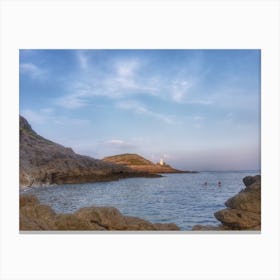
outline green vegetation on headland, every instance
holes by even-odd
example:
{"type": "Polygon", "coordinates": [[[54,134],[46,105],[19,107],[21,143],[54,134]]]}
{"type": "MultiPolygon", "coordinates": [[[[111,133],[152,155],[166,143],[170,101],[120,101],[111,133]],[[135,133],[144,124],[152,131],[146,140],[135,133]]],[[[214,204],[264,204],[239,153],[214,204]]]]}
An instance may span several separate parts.
{"type": "Polygon", "coordinates": [[[131,154],[125,153],[127,154],[123,154],[107,157],[104,158],[103,161],[116,164],[120,164],[124,166],[128,167],[138,172],[145,172],[153,174],[160,173],[194,173],[196,172],[188,171],[183,171],[172,168],[172,167],[164,162],[154,164],[154,163],[136,154],[131,154]]]}

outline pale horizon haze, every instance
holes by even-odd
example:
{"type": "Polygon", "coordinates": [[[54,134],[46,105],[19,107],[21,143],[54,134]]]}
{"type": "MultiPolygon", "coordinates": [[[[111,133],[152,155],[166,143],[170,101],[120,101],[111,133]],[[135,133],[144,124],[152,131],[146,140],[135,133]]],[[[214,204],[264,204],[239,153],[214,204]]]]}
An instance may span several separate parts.
{"type": "Polygon", "coordinates": [[[20,114],[25,117],[35,131],[42,136],[67,147],[71,147],[77,153],[91,156],[98,159],[108,156],[126,153],[136,153],[154,162],[158,162],[161,158],[173,167],[184,170],[260,170],[260,156],[261,152],[260,131],[261,109],[260,74],[261,50],[19,50],[20,96],[20,114]]]}

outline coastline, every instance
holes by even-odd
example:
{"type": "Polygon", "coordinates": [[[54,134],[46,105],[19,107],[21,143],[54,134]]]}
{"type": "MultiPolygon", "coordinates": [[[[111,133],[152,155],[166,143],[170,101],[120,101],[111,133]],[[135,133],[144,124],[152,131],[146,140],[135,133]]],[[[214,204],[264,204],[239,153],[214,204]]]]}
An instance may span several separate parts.
{"type": "Polygon", "coordinates": [[[90,176],[80,177],[71,177],[71,176],[63,178],[63,179],[56,182],[46,182],[48,183],[37,182],[29,186],[20,184],[20,191],[32,188],[37,188],[55,185],[68,184],[74,184],[91,183],[104,182],[117,181],[122,179],[133,178],[158,178],[163,177],[163,176],[159,174],[139,173],[126,173],[122,174],[114,174],[103,176],[97,176],[94,174],[88,175],[90,176]]]}
{"type": "Polygon", "coordinates": [[[137,154],[123,154],[106,158],[102,160],[75,153],[72,148],[61,145],[45,138],[36,133],[26,119],[19,115],[20,133],[20,176],[19,185],[20,189],[24,189],[36,186],[42,186],[56,184],[64,184],[85,183],[102,182],[118,180],[126,178],[144,177],[145,178],[156,178],[161,177],[160,173],[195,173],[195,171],[183,171],[175,169],[166,164],[155,164],[137,154]]]}
{"type": "MultiPolygon", "coordinates": [[[[220,224],[214,225],[201,225],[197,224],[192,227],[192,229],[181,229],[182,224],[176,224],[178,220],[171,220],[173,219],[159,221],[154,227],[148,226],[148,229],[143,225],[140,229],[139,225],[136,230],[175,230],[173,227],[163,227],[159,228],[156,226],[162,224],[162,221],[169,221],[164,225],[166,226],[171,224],[177,226],[176,230],[184,231],[261,231],[260,195],[261,193],[260,184],[261,178],[258,174],[257,176],[247,176],[242,179],[246,187],[234,196],[227,199],[225,203],[227,208],[212,212],[220,224]]],[[[50,206],[40,204],[37,198],[34,198],[30,200],[37,202],[30,205],[28,209],[20,207],[21,219],[21,230],[40,230],[36,227],[30,227],[30,224],[37,223],[41,224],[41,219],[45,220],[44,215],[48,212],[53,213],[48,215],[51,217],[50,224],[43,226],[42,230],[57,230],[57,227],[53,223],[62,217],[66,218],[67,214],[67,223],[71,223],[71,226],[64,225],[62,230],[99,230],[98,228],[93,228],[89,225],[81,227],[79,226],[80,222],[76,225],[76,213],[85,208],[94,210],[93,217],[100,216],[99,210],[100,206],[94,206],[86,207],[80,206],[73,209],[77,209],[70,214],[66,211],[61,214],[56,214],[50,206]],[[25,221],[29,221],[28,226],[24,225],[25,221]],[[44,209],[41,213],[41,208],[44,209]]],[[[100,230],[134,230],[136,226],[132,227],[123,224],[112,228],[108,228],[104,227],[100,230]]],[[[113,204],[106,204],[106,207],[101,207],[102,211],[106,211],[112,213],[108,209],[114,208],[118,215],[122,215],[118,209],[109,206],[113,204]]],[[[21,200],[29,196],[33,196],[34,194],[23,191],[20,196],[21,200]]],[[[152,216],[146,215],[139,215],[142,216],[141,220],[148,222],[152,216]]],[[[105,215],[110,221],[110,223],[114,223],[114,215],[105,215]]],[[[134,212],[133,218],[137,219],[139,212],[134,212]]],[[[126,209],[125,213],[130,213],[126,209]]],[[[68,187],[63,190],[67,191],[68,187]]]]}

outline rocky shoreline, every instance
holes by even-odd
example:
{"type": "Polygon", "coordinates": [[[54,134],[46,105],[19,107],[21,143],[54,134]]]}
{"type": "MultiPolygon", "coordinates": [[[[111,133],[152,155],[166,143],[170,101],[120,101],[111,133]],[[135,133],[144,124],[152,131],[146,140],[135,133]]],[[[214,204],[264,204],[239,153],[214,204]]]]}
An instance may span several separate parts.
{"type": "Polygon", "coordinates": [[[260,174],[255,176],[248,176],[242,179],[246,189],[241,190],[238,194],[228,199],[225,203],[226,208],[216,212],[214,214],[217,220],[222,223],[218,226],[209,225],[207,226],[200,225],[196,225],[191,229],[196,231],[205,230],[254,230],[261,231],[261,178],[260,174]]]}
{"type": "Polygon", "coordinates": [[[180,230],[176,224],[172,223],[154,223],[135,217],[122,215],[119,210],[113,207],[94,207],[96,206],[82,208],[71,214],[57,214],[50,206],[41,204],[35,195],[20,195],[20,231],[61,231],[65,230],[70,231],[129,231],[169,231],[180,230]]]}
{"type": "Polygon", "coordinates": [[[70,148],[61,145],[44,138],[36,133],[31,127],[27,120],[20,116],[20,188],[23,189],[30,187],[57,184],[65,184],[78,183],[95,182],[116,180],[125,178],[136,177],[161,177],[161,175],[151,173],[139,170],[134,170],[126,166],[103,161],[87,156],[77,154],[70,148]]]}
{"type": "Polygon", "coordinates": [[[63,146],[42,137],[34,131],[26,119],[20,116],[20,180],[19,184],[21,189],[25,189],[31,187],[58,184],[64,184],[83,183],[118,180],[126,178],[141,177],[155,178],[163,176],[158,173],[190,173],[174,169],[166,164],[162,166],[158,164],[154,164],[140,156],[135,154],[129,154],[114,156],[101,160],[75,153],[71,148],[63,146]],[[120,156],[122,160],[119,162],[120,156]]]}
{"type": "MultiPolygon", "coordinates": [[[[113,207],[97,207],[95,206],[82,208],[71,214],[57,214],[50,206],[41,204],[35,195],[22,194],[20,197],[20,230],[24,231],[51,230],[93,230],[91,231],[100,230],[125,230],[137,231],[139,230],[158,231],[181,230],[175,223],[152,223],[140,218],[122,215],[119,210],[113,207]]],[[[192,231],[217,231],[248,230],[261,231],[261,176],[256,176],[248,176],[242,179],[246,187],[236,195],[228,199],[224,204],[228,207],[214,213],[214,217],[222,223],[219,225],[194,225],[192,231]]]]}

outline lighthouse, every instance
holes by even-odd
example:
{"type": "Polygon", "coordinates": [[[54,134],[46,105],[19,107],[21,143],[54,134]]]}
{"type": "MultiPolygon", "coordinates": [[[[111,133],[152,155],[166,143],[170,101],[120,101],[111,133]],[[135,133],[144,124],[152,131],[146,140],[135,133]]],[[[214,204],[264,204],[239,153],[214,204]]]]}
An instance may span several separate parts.
{"type": "Polygon", "coordinates": [[[159,165],[160,164],[162,166],[165,164],[163,160],[164,159],[160,159],[159,165]]]}

